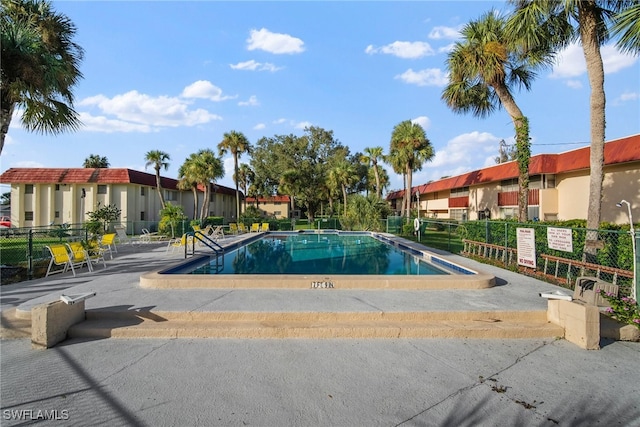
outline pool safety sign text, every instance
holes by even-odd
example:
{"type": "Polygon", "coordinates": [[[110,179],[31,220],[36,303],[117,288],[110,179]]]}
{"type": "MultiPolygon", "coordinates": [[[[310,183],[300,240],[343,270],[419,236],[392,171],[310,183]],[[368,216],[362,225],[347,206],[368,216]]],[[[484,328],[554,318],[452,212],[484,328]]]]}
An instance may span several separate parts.
{"type": "Polygon", "coordinates": [[[535,238],[535,230],[532,228],[517,228],[517,252],[518,264],[527,267],[536,268],[535,238]]]}
{"type": "Polygon", "coordinates": [[[328,281],[314,281],[312,282],[311,283],[311,288],[334,288],[334,284],[332,282],[328,281]]]}

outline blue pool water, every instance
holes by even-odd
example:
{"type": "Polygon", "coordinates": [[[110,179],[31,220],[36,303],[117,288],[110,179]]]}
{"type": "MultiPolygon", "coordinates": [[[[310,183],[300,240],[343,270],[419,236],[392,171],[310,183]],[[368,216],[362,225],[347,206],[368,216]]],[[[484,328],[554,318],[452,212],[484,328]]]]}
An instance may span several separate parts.
{"type": "Polygon", "coordinates": [[[223,266],[216,271],[215,260],[208,264],[196,268],[191,274],[306,274],[375,275],[446,275],[450,273],[429,263],[419,254],[412,254],[377,239],[368,234],[349,235],[304,233],[302,234],[285,234],[267,235],[260,239],[225,254],[223,266]]]}

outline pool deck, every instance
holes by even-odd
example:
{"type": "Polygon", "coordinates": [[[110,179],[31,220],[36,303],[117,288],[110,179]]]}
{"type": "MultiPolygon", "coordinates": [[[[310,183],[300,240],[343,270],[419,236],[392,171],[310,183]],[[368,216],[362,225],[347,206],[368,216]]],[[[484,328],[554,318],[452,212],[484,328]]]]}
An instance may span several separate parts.
{"type": "MultiPolygon", "coordinates": [[[[454,320],[496,326],[500,316],[546,312],[546,301],[537,294],[561,288],[505,270],[458,257],[462,263],[496,276],[495,288],[468,290],[248,289],[145,289],[140,286],[140,276],[182,259],[182,253],[167,253],[163,244],[136,247],[120,246],[114,258],[91,274],[84,269],[75,277],[67,274],[0,287],[4,336],[0,344],[1,409],[30,411],[57,410],[69,419],[52,425],[247,425],[270,426],[293,425],[370,426],[413,425],[611,425],[640,426],[640,369],[640,343],[603,341],[600,351],[587,351],[552,335],[506,339],[458,337],[425,339],[408,335],[401,339],[342,338],[248,339],[242,336],[219,339],[201,339],[173,334],[137,339],[72,338],[49,350],[31,350],[30,340],[19,333],[28,331],[28,314],[34,305],[57,300],[61,295],[95,291],[98,295],[85,301],[89,319],[107,313],[111,322],[139,318],[138,325],[125,325],[132,330],[144,323],[163,325],[194,319],[232,322],[237,313],[252,313],[257,324],[268,327],[274,316],[302,315],[329,322],[356,314],[361,322],[375,322],[379,317],[414,316],[423,324],[428,316],[446,318],[453,312],[469,318],[454,320]]],[[[2,425],[19,425],[26,420],[3,418],[2,425]]]]}

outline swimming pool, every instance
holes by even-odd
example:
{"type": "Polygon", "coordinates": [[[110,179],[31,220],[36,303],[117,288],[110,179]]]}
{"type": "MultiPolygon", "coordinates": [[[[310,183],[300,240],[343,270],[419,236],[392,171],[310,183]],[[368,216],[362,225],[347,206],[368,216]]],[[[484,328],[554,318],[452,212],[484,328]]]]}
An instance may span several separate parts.
{"type": "Polygon", "coordinates": [[[327,233],[310,235],[302,234],[278,233],[266,236],[225,254],[223,263],[219,266],[214,259],[188,273],[193,274],[316,274],[325,275],[329,274],[348,275],[426,275],[451,274],[446,267],[440,268],[432,264],[419,253],[411,253],[377,239],[371,235],[327,233]]]}
{"type": "Polygon", "coordinates": [[[399,289],[477,289],[495,286],[495,277],[473,268],[462,265],[459,257],[444,253],[438,254],[421,245],[387,233],[307,231],[303,233],[289,232],[273,232],[248,234],[239,241],[226,244],[223,267],[215,274],[209,274],[214,257],[207,255],[198,255],[161,270],[141,275],[140,286],[146,288],[258,288],[399,289]],[[262,255],[266,258],[256,262],[262,255]]]}

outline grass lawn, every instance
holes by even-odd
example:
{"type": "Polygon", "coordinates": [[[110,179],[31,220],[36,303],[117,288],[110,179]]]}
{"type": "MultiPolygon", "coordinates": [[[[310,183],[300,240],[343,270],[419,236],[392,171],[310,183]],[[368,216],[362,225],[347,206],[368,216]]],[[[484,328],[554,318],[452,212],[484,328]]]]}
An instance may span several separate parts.
{"type": "MultiPolygon", "coordinates": [[[[420,239],[420,243],[426,246],[450,252],[456,254],[460,253],[463,249],[463,244],[461,239],[457,234],[446,231],[437,231],[432,229],[428,229],[424,232],[421,232],[420,239]]],[[[402,235],[401,237],[418,242],[417,236],[413,235],[402,235]]]]}

